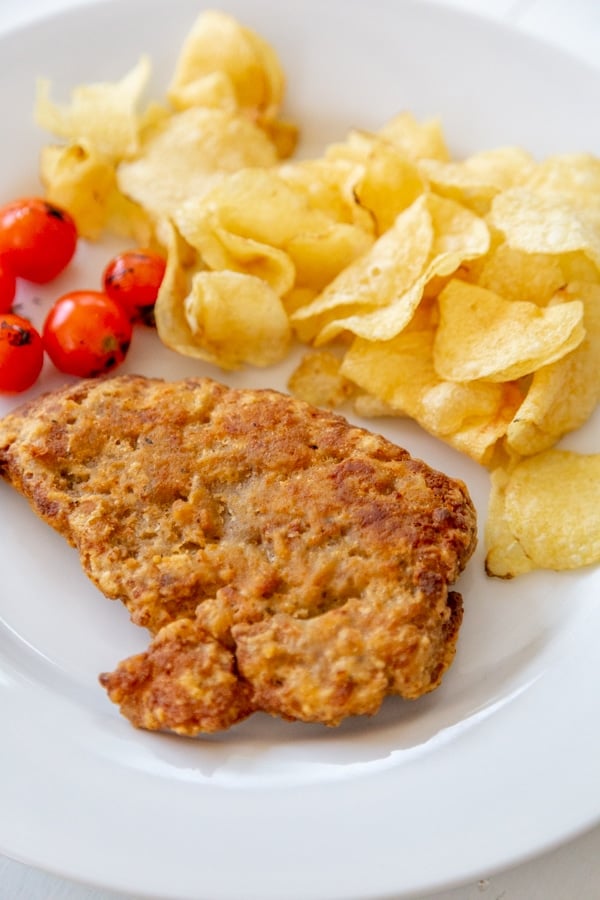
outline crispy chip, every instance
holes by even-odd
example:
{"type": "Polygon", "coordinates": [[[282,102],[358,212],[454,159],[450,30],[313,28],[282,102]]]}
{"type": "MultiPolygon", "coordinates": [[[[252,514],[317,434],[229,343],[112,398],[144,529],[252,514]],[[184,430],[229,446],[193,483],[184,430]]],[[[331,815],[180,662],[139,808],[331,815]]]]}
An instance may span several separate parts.
{"type": "Polygon", "coordinates": [[[156,325],[160,338],[165,344],[183,355],[199,358],[215,364],[224,369],[234,369],[246,363],[258,366],[267,366],[281,359],[288,350],[291,333],[288,319],[280,299],[265,282],[253,276],[232,272],[207,272],[198,259],[197,254],[172,225],[167,227],[167,266],[155,306],[156,325]]]}
{"type": "Polygon", "coordinates": [[[311,207],[309,199],[300,187],[282,179],[276,170],[246,168],[223,179],[202,198],[183,204],[174,217],[179,228],[187,240],[200,251],[207,265],[214,270],[230,269],[263,277],[280,296],[289,292],[293,286],[319,290],[372,244],[371,236],[355,225],[332,222],[323,211],[311,207]]]}
{"type": "Polygon", "coordinates": [[[119,165],[117,172],[118,185],[121,191],[146,209],[152,217],[158,220],[172,217],[185,200],[203,195],[214,182],[219,173],[233,172],[246,166],[272,166],[277,159],[274,147],[261,129],[242,116],[217,109],[190,108],[160,121],[148,131],[137,159],[119,165]]]}
{"type": "Polygon", "coordinates": [[[582,301],[576,299],[547,308],[541,308],[532,303],[506,300],[491,291],[454,279],[444,289],[439,297],[440,319],[434,346],[434,363],[436,371],[442,378],[457,381],[468,381],[479,379],[498,382],[517,379],[559,359],[579,345],[585,336],[582,301]]]}
{"type": "Polygon", "coordinates": [[[487,557],[486,568],[489,574],[509,578],[537,568],[560,570],[571,569],[600,561],[600,454],[585,455],[567,451],[549,450],[519,462],[507,469],[497,469],[492,476],[492,490],[486,530],[487,557]]]}
{"type": "Polygon", "coordinates": [[[563,275],[563,284],[567,284],[570,282],[586,282],[600,284],[600,268],[596,267],[592,261],[582,251],[560,254],[560,264],[563,275]]]}
{"type": "Polygon", "coordinates": [[[593,284],[572,284],[559,293],[558,299],[568,301],[578,298],[584,305],[585,338],[578,347],[556,362],[538,369],[534,374],[525,399],[507,430],[507,446],[514,452],[523,456],[535,454],[554,445],[560,437],[584,424],[600,401],[600,286],[593,284]]]}
{"type": "Polygon", "coordinates": [[[338,223],[354,224],[362,228],[366,233],[374,235],[375,229],[372,215],[359,204],[355,192],[355,187],[363,172],[362,167],[353,160],[324,158],[282,164],[278,170],[279,177],[293,188],[302,192],[311,208],[325,213],[328,218],[338,223]]]}
{"type": "Polygon", "coordinates": [[[505,508],[506,490],[509,483],[509,473],[503,468],[495,468],[491,474],[491,485],[485,529],[485,542],[486,552],[485,567],[488,575],[506,578],[512,578],[530,571],[534,568],[533,562],[527,556],[523,548],[514,534],[505,508]]]}
{"type": "Polygon", "coordinates": [[[85,141],[65,146],[48,145],[41,151],[40,176],[46,190],[46,196],[49,201],[69,211],[76,222],[78,233],[81,237],[95,240],[106,230],[123,237],[131,237],[141,246],[147,246],[152,242],[153,230],[152,225],[144,210],[121,193],[117,186],[115,170],[111,162],[85,141]]]}
{"type": "Polygon", "coordinates": [[[288,380],[288,389],[297,397],[315,406],[334,408],[344,404],[354,393],[354,385],[340,374],[340,359],[329,352],[323,351],[305,355],[288,380]]]}
{"type": "Polygon", "coordinates": [[[513,188],[499,194],[494,198],[489,215],[489,223],[503,233],[508,244],[512,247],[530,253],[564,254],[568,252],[583,251],[596,266],[600,268],[600,222],[585,209],[581,208],[569,198],[551,193],[539,193],[529,188],[513,188]]]}
{"type": "Polygon", "coordinates": [[[256,167],[242,169],[229,175],[216,184],[211,191],[199,200],[187,204],[187,236],[191,243],[195,243],[197,238],[194,228],[195,219],[199,222],[196,230],[200,232],[216,223],[225,230],[270,246],[282,248],[297,235],[321,227],[329,221],[325,215],[312,209],[305,194],[282,180],[275,169],[271,170],[256,167]]]}
{"type": "Polygon", "coordinates": [[[479,270],[476,280],[478,285],[500,295],[506,300],[527,301],[541,306],[546,305],[551,298],[565,283],[565,274],[562,263],[562,257],[538,253],[528,253],[514,248],[503,242],[490,251],[479,270]]]}
{"type": "Polygon", "coordinates": [[[168,93],[169,100],[179,109],[208,102],[214,107],[218,98],[225,101],[225,109],[232,100],[236,107],[253,118],[261,117],[272,119],[276,114],[282,101],[285,85],[284,73],[274,50],[265,40],[249,28],[243,26],[232,16],[217,10],[208,10],[201,13],[192,27],[180,52],[168,93]]]}
{"type": "Polygon", "coordinates": [[[48,201],[68,210],[74,219],[77,226],[78,234],[89,239],[97,239],[105,228],[107,217],[108,199],[111,192],[117,189],[115,171],[111,161],[97,152],[86,140],[66,146],[56,145],[48,145],[42,149],[40,161],[40,177],[45,188],[48,201]]]}
{"type": "Polygon", "coordinates": [[[295,268],[287,252],[263,242],[231,232],[219,225],[211,214],[202,204],[196,201],[190,201],[181,206],[174,215],[174,219],[183,236],[200,254],[207,267],[216,271],[228,270],[244,274],[250,274],[265,281],[280,297],[290,291],[294,284],[295,268]]]}
{"type": "Polygon", "coordinates": [[[284,160],[292,156],[297,147],[299,136],[299,128],[295,123],[284,119],[279,120],[269,120],[260,122],[260,126],[266,134],[273,145],[279,158],[284,160]]]}
{"type": "Polygon", "coordinates": [[[164,227],[164,239],[167,252],[167,264],[155,304],[155,320],[159,338],[166,346],[183,355],[205,358],[202,350],[196,346],[193,334],[185,314],[184,301],[190,290],[193,275],[202,269],[196,252],[187,243],[171,223],[167,222],[164,227]]]}
{"type": "Polygon", "coordinates": [[[416,163],[405,155],[399,147],[377,135],[365,132],[351,131],[344,143],[329,145],[324,156],[327,161],[357,163],[354,173],[353,196],[364,209],[368,211],[375,221],[377,234],[381,234],[391,227],[399,213],[411,205],[426,188],[426,184],[419,173],[416,163]]]}
{"type": "Polygon", "coordinates": [[[42,79],[38,81],[34,115],[37,123],[43,128],[71,142],[86,141],[98,151],[113,160],[131,157],[138,152],[140,129],[143,121],[139,111],[140,100],[150,75],[150,62],[144,55],[135,67],[119,81],[84,85],[73,89],[70,106],[57,106],[50,98],[51,85],[49,81],[42,79]]]}
{"type": "Polygon", "coordinates": [[[230,113],[238,112],[239,107],[234,84],[226,72],[218,70],[207,73],[191,81],[182,83],[171,90],[168,96],[175,109],[180,111],[195,106],[217,108],[230,113]]]}
{"type": "Polygon", "coordinates": [[[262,280],[250,275],[233,272],[199,272],[192,277],[191,293],[184,300],[185,314],[196,346],[205,352],[203,357],[225,369],[237,368],[245,363],[257,366],[268,366],[280,360],[289,349],[290,327],[280,297],[262,280]]]}
{"type": "Polygon", "coordinates": [[[486,252],[489,242],[489,234],[484,221],[453,201],[430,194],[423,194],[409,208],[399,215],[393,227],[377,240],[370,251],[342,272],[311,305],[298,311],[293,319],[305,321],[314,318],[318,331],[315,343],[321,345],[345,330],[368,340],[389,340],[401,332],[411,319],[423,296],[428,281],[437,276],[448,275],[456,270],[462,261],[486,252]]]}
{"type": "Polygon", "coordinates": [[[520,148],[505,147],[486,151],[470,156],[463,160],[442,162],[436,159],[424,159],[419,164],[419,171],[430,183],[436,192],[464,204],[481,216],[486,213],[494,196],[507,188],[522,184],[535,166],[532,157],[520,148]]]}
{"type": "Polygon", "coordinates": [[[568,200],[570,204],[587,212],[600,224],[600,159],[588,153],[569,153],[551,156],[538,165],[531,173],[525,183],[526,187],[538,193],[552,195],[568,200]]]}
{"type": "MultiPolygon", "coordinates": [[[[293,317],[293,322],[301,322],[305,327],[312,322],[313,333],[317,333],[328,321],[336,325],[337,316],[352,315],[357,309],[366,312],[380,306],[386,307],[402,300],[422,275],[434,240],[433,225],[424,196],[398,217],[394,227],[376,241],[367,253],[345,269],[312,303],[298,311],[293,317]]],[[[409,321],[421,297],[404,299],[403,324],[409,321]]],[[[318,343],[326,341],[325,335],[318,343]]],[[[345,327],[340,325],[336,333],[345,327]]]]}
{"type": "Polygon", "coordinates": [[[286,250],[294,264],[296,275],[296,286],[309,288],[317,292],[322,290],[350,265],[368,251],[373,242],[371,235],[355,225],[343,223],[333,223],[328,225],[324,225],[322,229],[298,234],[286,244],[286,250]]]}
{"type": "Polygon", "coordinates": [[[388,404],[373,395],[366,393],[358,393],[353,400],[353,408],[355,413],[360,416],[366,418],[388,417],[389,416],[398,417],[403,415],[400,411],[393,408],[388,404]]]}
{"type": "Polygon", "coordinates": [[[414,330],[409,329],[388,342],[371,342],[356,338],[344,358],[340,372],[363,389],[394,409],[416,420],[427,430],[484,465],[491,461],[498,441],[502,438],[522,399],[520,391],[513,384],[497,384],[482,382],[459,384],[443,381],[436,373],[433,364],[434,329],[414,330]]]}
{"type": "Polygon", "coordinates": [[[378,131],[378,135],[398,147],[406,157],[413,160],[434,159],[441,161],[446,161],[450,158],[440,121],[436,119],[418,122],[410,112],[403,112],[393,118],[378,131]]]}

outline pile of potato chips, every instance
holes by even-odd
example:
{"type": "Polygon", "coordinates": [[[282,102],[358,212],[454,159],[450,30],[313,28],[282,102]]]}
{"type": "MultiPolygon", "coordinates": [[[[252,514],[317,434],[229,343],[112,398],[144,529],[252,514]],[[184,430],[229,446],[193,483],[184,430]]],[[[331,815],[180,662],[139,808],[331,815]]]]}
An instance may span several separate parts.
{"type": "Polygon", "coordinates": [[[65,142],[44,148],[40,170],[48,198],[72,211],[82,235],[94,240],[107,230],[165,250],[169,263],[155,311],[160,340],[179,352],[229,369],[244,365],[267,366],[283,358],[294,338],[321,350],[308,354],[290,380],[290,390],[312,402],[333,407],[352,400],[360,414],[409,416],[434,435],[493,470],[488,535],[488,572],[507,577],[541,566],[567,568],[600,560],[599,460],[551,450],[555,442],[587,420],[600,399],[600,159],[588,154],[562,154],[538,162],[522,149],[508,147],[485,151],[461,160],[451,160],[440,124],[401,113],[376,132],[353,131],[316,159],[291,161],[298,131],[280,116],[286,79],[276,53],[263,39],[222,12],[202,12],[180,50],[165,102],[141,105],[151,66],[145,57],[119,82],[78,87],[66,107],[52,103],[48,82],[39,82],[36,120],[65,142]],[[570,507],[577,522],[586,521],[588,536],[562,514],[568,487],[594,500],[585,511],[579,499],[570,507]]]}

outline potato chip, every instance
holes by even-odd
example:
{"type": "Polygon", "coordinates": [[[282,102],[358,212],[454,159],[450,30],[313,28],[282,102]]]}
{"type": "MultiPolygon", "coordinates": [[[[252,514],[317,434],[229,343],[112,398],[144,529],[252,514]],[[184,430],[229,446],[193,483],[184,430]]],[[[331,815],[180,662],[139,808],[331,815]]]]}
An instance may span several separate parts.
{"type": "Polygon", "coordinates": [[[543,196],[548,196],[581,212],[585,218],[596,230],[600,229],[600,159],[588,153],[566,153],[549,157],[537,166],[523,186],[543,196]]]}
{"type": "Polygon", "coordinates": [[[286,294],[282,297],[288,316],[292,316],[295,311],[303,306],[307,305],[314,299],[316,292],[309,288],[294,287],[286,294]]]}
{"type": "Polygon", "coordinates": [[[509,480],[508,470],[498,467],[491,472],[491,485],[484,531],[486,552],[485,567],[487,575],[505,578],[512,578],[531,571],[534,567],[515,535],[505,509],[505,495],[509,480]]]}
{"type": "Polygon", "coordinates": [[[532,455],[553,446],[562,436],[584,424],[600,401],[600,285],[590,284],[572,284],[560,292],[557,299],[569,301],[578,298],[584,305],[585,338],[579,346],[558,361],[540,368],[534,373],[524,401],[507,429],[507,444],[510,450],[523,456],[532,455]]]}
{"type": "Polygon", "coordinates": [[[397,148],[380,140],[372,149],[365,163],[365,171],[353,190],[360,205],[372,214],[375,220],[377,233],[380,235],[392,227],[398,215],[413,203],[426,188],[425,183],[413,162],[404,158],[397,148]]]}
{"type": "Polygon", "coordinates": [[[117,171],[118,186],[123,193],[145,208],[154,219],[159,220],[172,217],[180,205],[190,198],[202,196],[214,182],[216,175],[237,170],[247,166],[272,166],[277,158],[273,145],[259,128],[242,116],[216,109],[190,108],[158,122],[147,134],[137,159],[119,165],[117,171]]]}
{"type": "Polygon", "coordinates": [[[329,219],[338,223],[355,224],[371,235],[375,235],[375,227],[372,215],[358,203],[355,193],[355,187],[363,172],[362,166],[352,160],[323,158],[283,164],[278,168],[278,176],[293,188],[302,192],[311,208],[323,212],[329,219]]]}
{"type": "Polygon", "coordinates": [[[167,255],[167,264],[155,304],[155,321],[159,338],[166,346],[183,355],[204,358],[201,348],[196,348],[193,335],[185,314],[184,301],[190,290],[193,275],[203,269],[196,252],[187,243],[171,223],[167,222],[164,227],[164,238],[167,255]]]}
{"type": "Polygon", "coordinates": [[[189,82],[182,83],[170,92],[169,98],[174,108],[179,111],[195,106],[217,108],[230,113],[236,113],[239,107],[234,84],[226,72],[218,70],[210,72],[189,82]]]}
{"type": "Polygon", "coordinates": [[[534,167],[534,162],[531,156],[522,149],[513,147],[505,147],[485,151],[468,157],[460,161],[442,161],[435,159],[424,159],[419,164],[419,171],[428,181],[436,192],[467,206],[480,216],[486,213],[494,196],[503,190],[523,183],[534,167]]]}
{"type": "Polygon", "coordinates": [[[96,152],[88,142],[83,141],[69,146],[49,145],[43,148],[40,159],[40,178],[45,188],[48,201],[68,210],[76,222],[79,235],[92,240],[97,239],[104,229],[106,223],[108,199],[110,192],[116,189],[116,179],[114,167],[110,161],[96,152]]]}
{"type": "Polygon", "coordinates": [[[40,176],[45,189],[48,201],[68,210],[76,222],[78,233],[81,237],[95,240],[106,230],[123,237],[131,237],[140,245],[146,246],[151,243],[153,234],[152,225],[143,209],[120,193],[117,186],[115,170],[111,162],[85,141],[65,146],[49,145],[41,149],[40,176]]]}
{"type": "Polygon", "coordinates": [[[243,26],[232,16],[218,10],[206,10],[199,15],[187,36],[179,55],[167,96],[176,108],[185,108],[196,103],[207,94],[206,83],[217,75],[220,80],[229,84],[229,95],[235,98],[236,107],[254,117],[261,116],[268,119],[274,117],[282,101],[285,84],[284,74],[274,49],[261,37],[249,28],[243,26]]]}
{"type": "Polygon", "coordinates": [[[340,374],[340,359],[329,352],[322,351],[306,354],[302,359],[288,380],[288,389],[297,397],[315,406],[334,408],[342,405],[351,398],[355,390],[354,384],[340,374]]]}
{"type": "Polygon", "coordinates": [[[205,270],[197,254],[172,225],[165,228],[167,243],[167,265],[155,307],[156,326],[161,340],[178,353],[205,360],[226,369],[235,369],[246,362],[258,366],[266,366],[278,361],[288,351],[291,332],[286,313],[278,296],[265,282],[252,276],[231,272],[209,272],[205,270]]]}
{"type": "Polygon", "coordinates": [[[289,158],[296,150],[299,138],[299,129],[296,123],[283,119],[275,120],[261,120],[259,124],[273,145],[278,157],[282,160],[289,158]]]}
{"type": "Polygon", "coordinates": [[[477,285],[500,295],[506,300],[525,301],[541,306],[546,305],[551,298],[565,283],[565,274],[562,264],[562,257],[547,254],[523,252],[503,242],[487,254],[476,278],[477,285]]]}
{"type": "Polygon", "coordinates": [[[492,473],[492,490],[486,530],[487,557],[486,568],[489,574],[509,578],[537,568],[563,570],[585,566],[600,561],[600,454],[585,455],[563,450],[549,450],[521,461],[506,469],[498,469],[492,473]]]}
{"type": "Polygon", "coordinates": [[[406,111],[394,117],[381,128],[376,134],[395,145],[408,158],[413,160],[432,159],[443,161],[449,160],[450,156],[440,122],[436,119],[418,122],[410,112],[406,111]]]}
{"type": "Polygon", "coordinates": [[[293,287],[295,279],[295,268],[290,256],[284,251],[263,243],[237,235],[224,229],[216,228],[212,236],[214,240],[218,241],[223,255],[219,257],[215,252],[215,244],[210,245],[210,253],[208,243],[198,243],[203,260],[214,270],[229,270],[252,275],[265,281],[279,296],[283,296],[293,287]]]}
{"type": "Polygon", "coordinates": [[[139,108],[141,98],[150,76],[150,61],[144,55],[135,67],[119,81],[84,85],[74,88],[69,106],[56,105],[50,98],[51,85],[47,79],[38,80],[34,114],[37,124],[58,136],[72,142],[86,141],[98,151],[113,160],[131,157],[139,151],[139,137],[142,120],[139,108]]]}
{"type": "Polygon", "coordinates": [[[461,384],[445,382],[437,375],[433,365],[434,329],[416,330],[409,328],[396,338],[386,342],[372,342],[357,338],[344,357],[341,373],[391,408],[414,419],[428,431],[486,466],[491,461],[497,444],[522,401],[522,395],[515,385],[480,382],[461,384]]]}
{"type": "Polygon", "coordinates": [[[563,284],[567,284],[570,282],[587,282],[600,284],[600,268],[596,267],[590,259],[581,251],[562,254],[559,259],[561,269],[563,273],[563,284]]]}
{"type": "MultiPolygon", "coordinates": [[[[374,243],[369,251],[341,272],[337,278],[308,306],[301,309],[293,316],[294,323],[302,323],[305,327],[312,323],[315,334],[322,329],[328,318],[334,321],[345,314],[352,314],[357,310],[366,311],[381,306],[388,306],[406,295],[423,273],[434,238],[432,221],[425,198],[421,198],[399,216],[394,226],[374,243]]],[[[410,319],[421,296],[405,301],[404,324],[410,319]]]]}
{"type": "Polygon", "coordinates": [[[322,210],[311,208],[308,198],[300,188],[283,180],[275,170],[246,168],[223,179],[201,199],[186,202],[175,214],[174,219],[185,238],[200,251],[208,266],[216,270],[228,268],[264,277],[281,296],[295,286],[319,290],[372,244],[372,237],[355,225],[332,222],[322,210]]]}
{"type": "Polygon", "coordinates": [[[366,132],[351,131],[344,143],[329,145],[324,157],[328,161],[356,163],[352,188],[354,199],[374,218],[377,234],[382,234],[392,226],[398,214],[412,204],[426,189],[426,183],[419,173],[416,163],[408,158],[397,146],[377,135],[366,132]]]}
{"type": "Polygon", "coordinates": [[[196,347],[203,351],[205,359],[215,363],[224,369],[234,369],[246,363],[256,366],[269,366],[280,360],[288,351],[291,332],[285,311],[278,295],[262,280],[250,275],[226,271],[222,272],[199,272],[193,276],[190,293],[184,300],[185,315],[196,347]]]}
{"type": "Polygon", "coordinates": [[[392,416],[396,418],[403,415],[400,411],[393,408],[378,398],[368,393],[358,393],[353,400],[353,408],[355,413],[364,418],[378,418],[392,416]]]}
{"type": "Polygon", "coordinates": [[[297,235],[320,227],[329,221],[325,215],[312,209],[304,193],[283,181],[275,169],[253,168],[244,168],[229,175],[216,184],[211,191],[200,199],[188,204],[187,228],[189,241],[195,244],[194,220],[199,220],[198,230],[204,230],[215,222],[226,231],[275,247],[282,248],[297,235]]]}
{"type": "Polygon", "coordinates": [[[206,266],[215,271],[226,270],[253,275],[264,280],[280,296],[290,291],[294,284],[295,270],[291,259],[285,251],[260,241],[234,233],[219,225],[217,215],[211,213],[210,204],[205,205],[198,199],[183,204],[176,212],[173,218],[182,235],[200,254],[206,266]]]}
{"type": "Polygon", "coordinates": [[[454,279],[444,289],[439,297],[440,321],[434,344],[434,366],[439,376],[447,380],[464,381],[479,379],[498,382],[517,379],[559,359],[579,345],[585,336],[582,301],[574,300],[547,308],[541,308],[532,303],[506,300],[491,291],[454,279]]]}
{"type": "Polygon", "coordinates": [[[369,340],[389,340],[401,332],[412,318],[423,296],[427,282],[437,276],[449,275],[456,270],[463,260],[485,253],[489,244],[489,232],[483,220],[453,201],[425,193],[398,217],[393,227],[377,240],[370,251],[341,273],[310,306],[297,312],[293,319],[305,321],[315,316],[319,329],[315,341],[317,347],[345,331],[369,340]]]}
{"type": "Polygon", "coordinates": [[[568,199],[577,208],[592,211],[598,215],[600,203],[600,159],[588,153],[568,153],[551,156],[536,166],[525,182],[526,187],[538,193],[554,195],[568,199]]]}
{"type": "Polygon", "coordinates": [[[489,215],[489,223],[504,234],[507,243],[512,247],[529,253],[562,254],[569,252],[582,251],[589,257],[596,267],[600,267],[600,227],[588,211],[580,208],[570,199],[552,193],[544,194],[536,192],[529,188],[512,188],[497,195],[493,200],[489,215]]]}
{"type": "Polygon", "coordinates": [[[361,228],[354,225],[343,223],[331,223],[318,230],[298,234],[286,244],[286,250],[293,263],[296,275],[295,282],[296,286],[309,288],[317,292],[322,290],[345,269],[369,250],[373,242],[373,238],[361,228]]]}

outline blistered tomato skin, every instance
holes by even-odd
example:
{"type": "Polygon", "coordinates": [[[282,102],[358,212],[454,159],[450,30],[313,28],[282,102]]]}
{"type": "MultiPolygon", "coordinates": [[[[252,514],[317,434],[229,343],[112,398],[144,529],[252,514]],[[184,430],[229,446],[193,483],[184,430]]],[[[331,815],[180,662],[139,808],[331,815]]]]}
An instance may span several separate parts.
{"type": "Polygon", "coordinates": [[[105,292],[125,309],[132,321],[141,322],[150,326],[154,325],[154,307],[166,267],[166,261],[162,255],[150,250],[138,250],[123,252],[111,260],[105,268],[103,276],[103,284],[105,292]]]}
{"type": "Polygon", "coordinates": [[[16,200],[0,208],[0,255],[16,276],[40,284],[49,282],[59,275],[71,261],[77,247],[77,230],[73,219],[67,212],[40,198],[34,197],[16,200]]]}
{"type": "Polygon", "coordinates": [[[40,335],[31,323],[23,317],[10,313],[0,314],[0,392],[17,393],[27,390],[34,384],[40,374],[43,364],[43,344],[40,335]]]}
{"type": "Polygon", "coordinates": [[[129,349],[132,335],[132,324],[122,308],[101,291],[75,291],[64,295],[55,302],[45,321],[42,336],[45,349],[57,369],[64,373],[81,377],[96,377],[110,372],[123,362],[129,349]]]}
{"type": "Polygon", "coordinates": [[[14,273],[6,261],[0,257],[0,313],[8,312],[11,310],[16,291],[16,279],[14,273]]]}

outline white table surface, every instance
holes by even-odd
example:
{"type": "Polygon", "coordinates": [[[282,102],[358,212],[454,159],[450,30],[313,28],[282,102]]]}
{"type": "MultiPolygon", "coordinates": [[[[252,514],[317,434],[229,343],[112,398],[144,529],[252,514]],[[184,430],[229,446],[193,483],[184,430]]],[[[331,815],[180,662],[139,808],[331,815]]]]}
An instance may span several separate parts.
{"type": "MultiPolygon", "coordinates": [[[[428,900],[600,900],[600,826],[553,851],[508,871],[490,874],[475,883],[428,896],[428,900]]],[[[457,7],[504,22],[562,48],[600,69],[600,0],[436,0],[444,5],[457,7]]],[[[125,896],[71,882],[40,871],[0,855],[0,900],[125,900],[125,896]]],[[[82,5],[89,0],[0,0],[0,32],[28,22],[52,10],[82,5]]],[[[590,115],[596,115],[600,130],[600,110],[590,110],[590,115]]]]}

